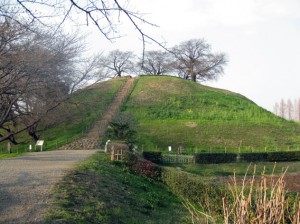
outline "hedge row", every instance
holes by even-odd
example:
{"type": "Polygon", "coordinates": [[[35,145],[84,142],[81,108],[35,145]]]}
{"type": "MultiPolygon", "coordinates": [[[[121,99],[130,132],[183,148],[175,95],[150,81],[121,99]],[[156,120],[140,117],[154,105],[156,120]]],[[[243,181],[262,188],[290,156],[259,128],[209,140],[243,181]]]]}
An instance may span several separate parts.
{"type": "Polygon", "coordinates": [[[142,154],[145,159],[155,163],[158,164],[160,164],[162,161],[162,153],[160,152],[143,152],[142,154]]]}
{"type": "MultiPolygon", "coordinates": [[[[171,167],[161,167],[151,162],[141,158],[137,155],[132,153],[127,153],[123,160],[124,164],[128,167],[131,172],[149,177],[153,179],[162,181],[173,193],[186,199],[192,203],[201,206],[204,210],[209,211],[213,211],[217,214],[221,214],[222,210],[222,197],[226,194],[225,190],[220,188],[220,185],[217,185],[217,183],[210,182],[196,175],[191,174],[171,167]]],[[[144,152],[143,154],[144,158],[149,158],[156,161],[161,158],[161,153],[144,152]]]]}
{"type": "Polygon", "coordinates": [[[195,162],[199,164],[209,164],[226,163],[231,163],[236,162],[237,158],[237,154],[233,153],[197,153],[199,154],[195,154],[195,162]]]}
{"type": "Polygon", "coordinates": [[[300,161],[300,151],[290,151],[288,152],[271,152],[249,153],[239,153],[241,154],[233,153],[199,153],[195,154],[195,162],[201,164],[206,164],[227,163],[231,163],[240,161],[251,162],[281,162],[296,161],[300,161]]]}
{"type": "Polygon", "coordinates": [[[240,154],[240,157],[242,161],[253,162],[259,161],[270,162],[281,162],[296,161],[300,161],[300,151],[291,151],[287,152],[271,152],[253,153],[244,153],[240,154]]]}
{"type": "Polygon", "coordinates": [[[221,187],[216,184],[203,180],[196,176],[182,171],[175,168],[164,167],[162,171],[162,179],[163,183],[167,185],[172,191],[174,193],[181,196],[186,199],[187,199],[191,202],[204,207],[208,206],[210,210],[220,213],[222,208],[222,198],[225,194],[225,190],[220,188],[221,187]]]}
{"type": "MultiPolygon", "coordinates": [[[[248,153],[239,153],[241,154],[233,153],[198,153],[194,154],[195,158],[195,162],[199,164],[209,164],[228,163],[232,163],[241,161],[248,162],[281,162],[296,161],[300,161],[300,151],[287,151],[283,152],[270,152],[248,153]]],[[[143,156],[145,159],[158,164],[162,163],[162,152],[143,152],[143,156]]]]}

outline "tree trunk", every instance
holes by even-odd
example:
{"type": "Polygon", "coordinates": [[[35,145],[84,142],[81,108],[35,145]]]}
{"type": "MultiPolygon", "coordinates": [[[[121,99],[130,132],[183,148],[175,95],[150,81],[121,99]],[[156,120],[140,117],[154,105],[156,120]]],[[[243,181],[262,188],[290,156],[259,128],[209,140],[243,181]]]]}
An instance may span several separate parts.
{"type": "Polygon", "coordinates": [[[196,75],[194,71],[194,66],[192,65],[194,64],[190,65],[189,72],[188,70],[189,76],[190,76],[192,81],[195,82],[196,82],[196,75]]]}
{"type": "Polygon", "coordinates": [[[196,82],[196,75],[192,74],[191,76],[191,80],[194,82],[196,82]]]}

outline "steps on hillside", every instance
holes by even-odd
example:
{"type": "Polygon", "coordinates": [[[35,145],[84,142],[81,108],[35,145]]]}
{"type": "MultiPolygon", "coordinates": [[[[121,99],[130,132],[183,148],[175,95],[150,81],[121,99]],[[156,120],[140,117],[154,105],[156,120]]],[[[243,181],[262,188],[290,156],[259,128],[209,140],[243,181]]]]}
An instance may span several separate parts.
{"type": "Polygon", "coordinates": [[[81,150],[86,149],[84,150],[98,149],[99,147],[99,143],[97,139],[83,138],[78,140],[77,140],[71,143],[65,145],[59,148],[61,150],[81,150]]]}
{"type": "Polygon", "coordinates": [[[104,135],[107,129],[107,126],[110,121],[113,117],[114,115],[118,113],[123,102],[127,97],[132,86],[134,82],[134,78],[128,78],[126,81],[117,93],[100,120],[96,122],[94,126],[87,135],[86,137],[80,139],[68,144],[61,147],[58,149],[64,150],[68,150],[73,149],[71,150],[87,149],[85,150],[92,149],[99,149],[99,144],[101,139],[104,135]]]}
{"type": "Polygon", "coordinates": [[[134,82],[134,78],[128,78],[124,84],[116,95],[114,99],[109,106],[106,111],[102,118],[97,122],[96,123],[92,129],[88,134],[87,137],[90,138],[97,138],[102,137],[105,133],[107,129],[107,126],[109,122],[113,117],[114,115],[118,113],[121,106],[123,102],[126,98],[134,82]]]}

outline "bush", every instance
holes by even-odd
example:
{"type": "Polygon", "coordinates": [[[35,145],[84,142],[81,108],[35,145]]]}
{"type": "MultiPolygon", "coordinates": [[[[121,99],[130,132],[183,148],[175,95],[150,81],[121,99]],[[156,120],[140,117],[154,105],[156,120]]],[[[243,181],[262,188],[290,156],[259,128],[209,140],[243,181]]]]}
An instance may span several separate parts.
{"type": "Polygon", "coordinates": [[[143,159],[139,158],[133,165],[129,167],[129,169],[131,172],[145,176],[155,180],[160,180],[161,178],[161,168],[154,163],[153,163],[150,161],[143,159]]]}
{"type": "Polygon", "coordinates": [[[263,162],[268,160],[268,153],[263,153],[263,152],[261,153],[241,153],[240,156],[240,160],[248,162],[256,162],[258,161],[263,162]]]}
{"type": "Polygon", "coordinates": [[[124,157],[124,164],[128,167],[129,171],[135,173],[135,174],[139,174],[150,178],[156,180],[160,180],[162,171],[160,167],[154,163],[143,158],[139,155],[129,151],[128,150],[124,157]]]}
{"type": "Polygon", "coordinates": [[[237,154],[235,153],[198,153],[196,154],[195,155],[195,162],[199,164],[210,164],[225,163],[229,163],[236,162],[237,158],[237,154]]]}
{"type": "Polygon", "coordinates": [[[194,175],[178,170],[174,168],[163,168],[162,175],[162,181],[176,194],[181,196],[187,200],[193,203],[200,203],[200,206],[207,207],[213,211],[221,212],[222,208],[222,202],[220,199],[225,193],[225,191],[221,190],[220,186],[218,186],[212,183],[205,181],[194,175]]]}
{"type": "Polygon", "coordinates": [[[142,154],[145,159],[157,164],[160,164],[162,161],[162,153],[160,152],[143,152],[142,154]]]}
{"type": "Polygon", "coordinates": [[[239,161],[252,162],[279,162],[296,161],[300,161],[300,151],[286,151],[284,152],[269,152],[247,153],[243,153],[239,154],[231,153],[199,153],[195,154],[195,162],[199,164],[210,164],[227,163],[231,163],[239,161]]]}
{"type": "Polygon", "coordinates": [[[285,152],[271,152],[251,153],[242,153],[241,152],[240,157],[242,161],[250,162],[254,162],[258,161],[263,162],[277,162],[296,161],[300,161],[300,151],[287,151],[285,152]]]}
{"type": "Polygon", "coordinates": [[[272,162],[276,161],[280,162],[287,161],[299,161],[300,159],[300,151],[289,151],[287,152],[269,152],[267,157],[267,161],[272,162]]]}
{"type": "Polygon", "coordinates": [[[138,124],[136,120],[129,114],[123,113],[119,113],[109,122],[108,127],[107,133],[107,137],[111,138],[116,139],[126,140],[129,143],[133,143],[135,139],[137,131],[136,131],[138,124]]]}

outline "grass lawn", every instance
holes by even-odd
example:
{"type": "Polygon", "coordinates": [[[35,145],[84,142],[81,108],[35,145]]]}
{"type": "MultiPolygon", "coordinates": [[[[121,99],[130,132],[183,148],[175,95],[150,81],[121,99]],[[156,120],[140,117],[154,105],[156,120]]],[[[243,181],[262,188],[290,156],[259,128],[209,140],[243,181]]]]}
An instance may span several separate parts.
{"type": "Polygon", "coordinates": [[[13,153],[9,154],[8,153],[4,154],[0,154],[0,159],[3,159],[15,157],[25,154],[23,153],[13,153]]]}
{"type": "Polygon", "coordinates": [[[74,171],[68,174],[60,184],[56,187],[55,192],[54,206],[48,218],[48,222],[61,220],[64,223],[156,223],[191,223],[189,214],[179,198],[173,194],[162,184],[130,173],[118,164],[110,162],[108,156],[103,153],[99,153],[83,163],[74,171]]]}

